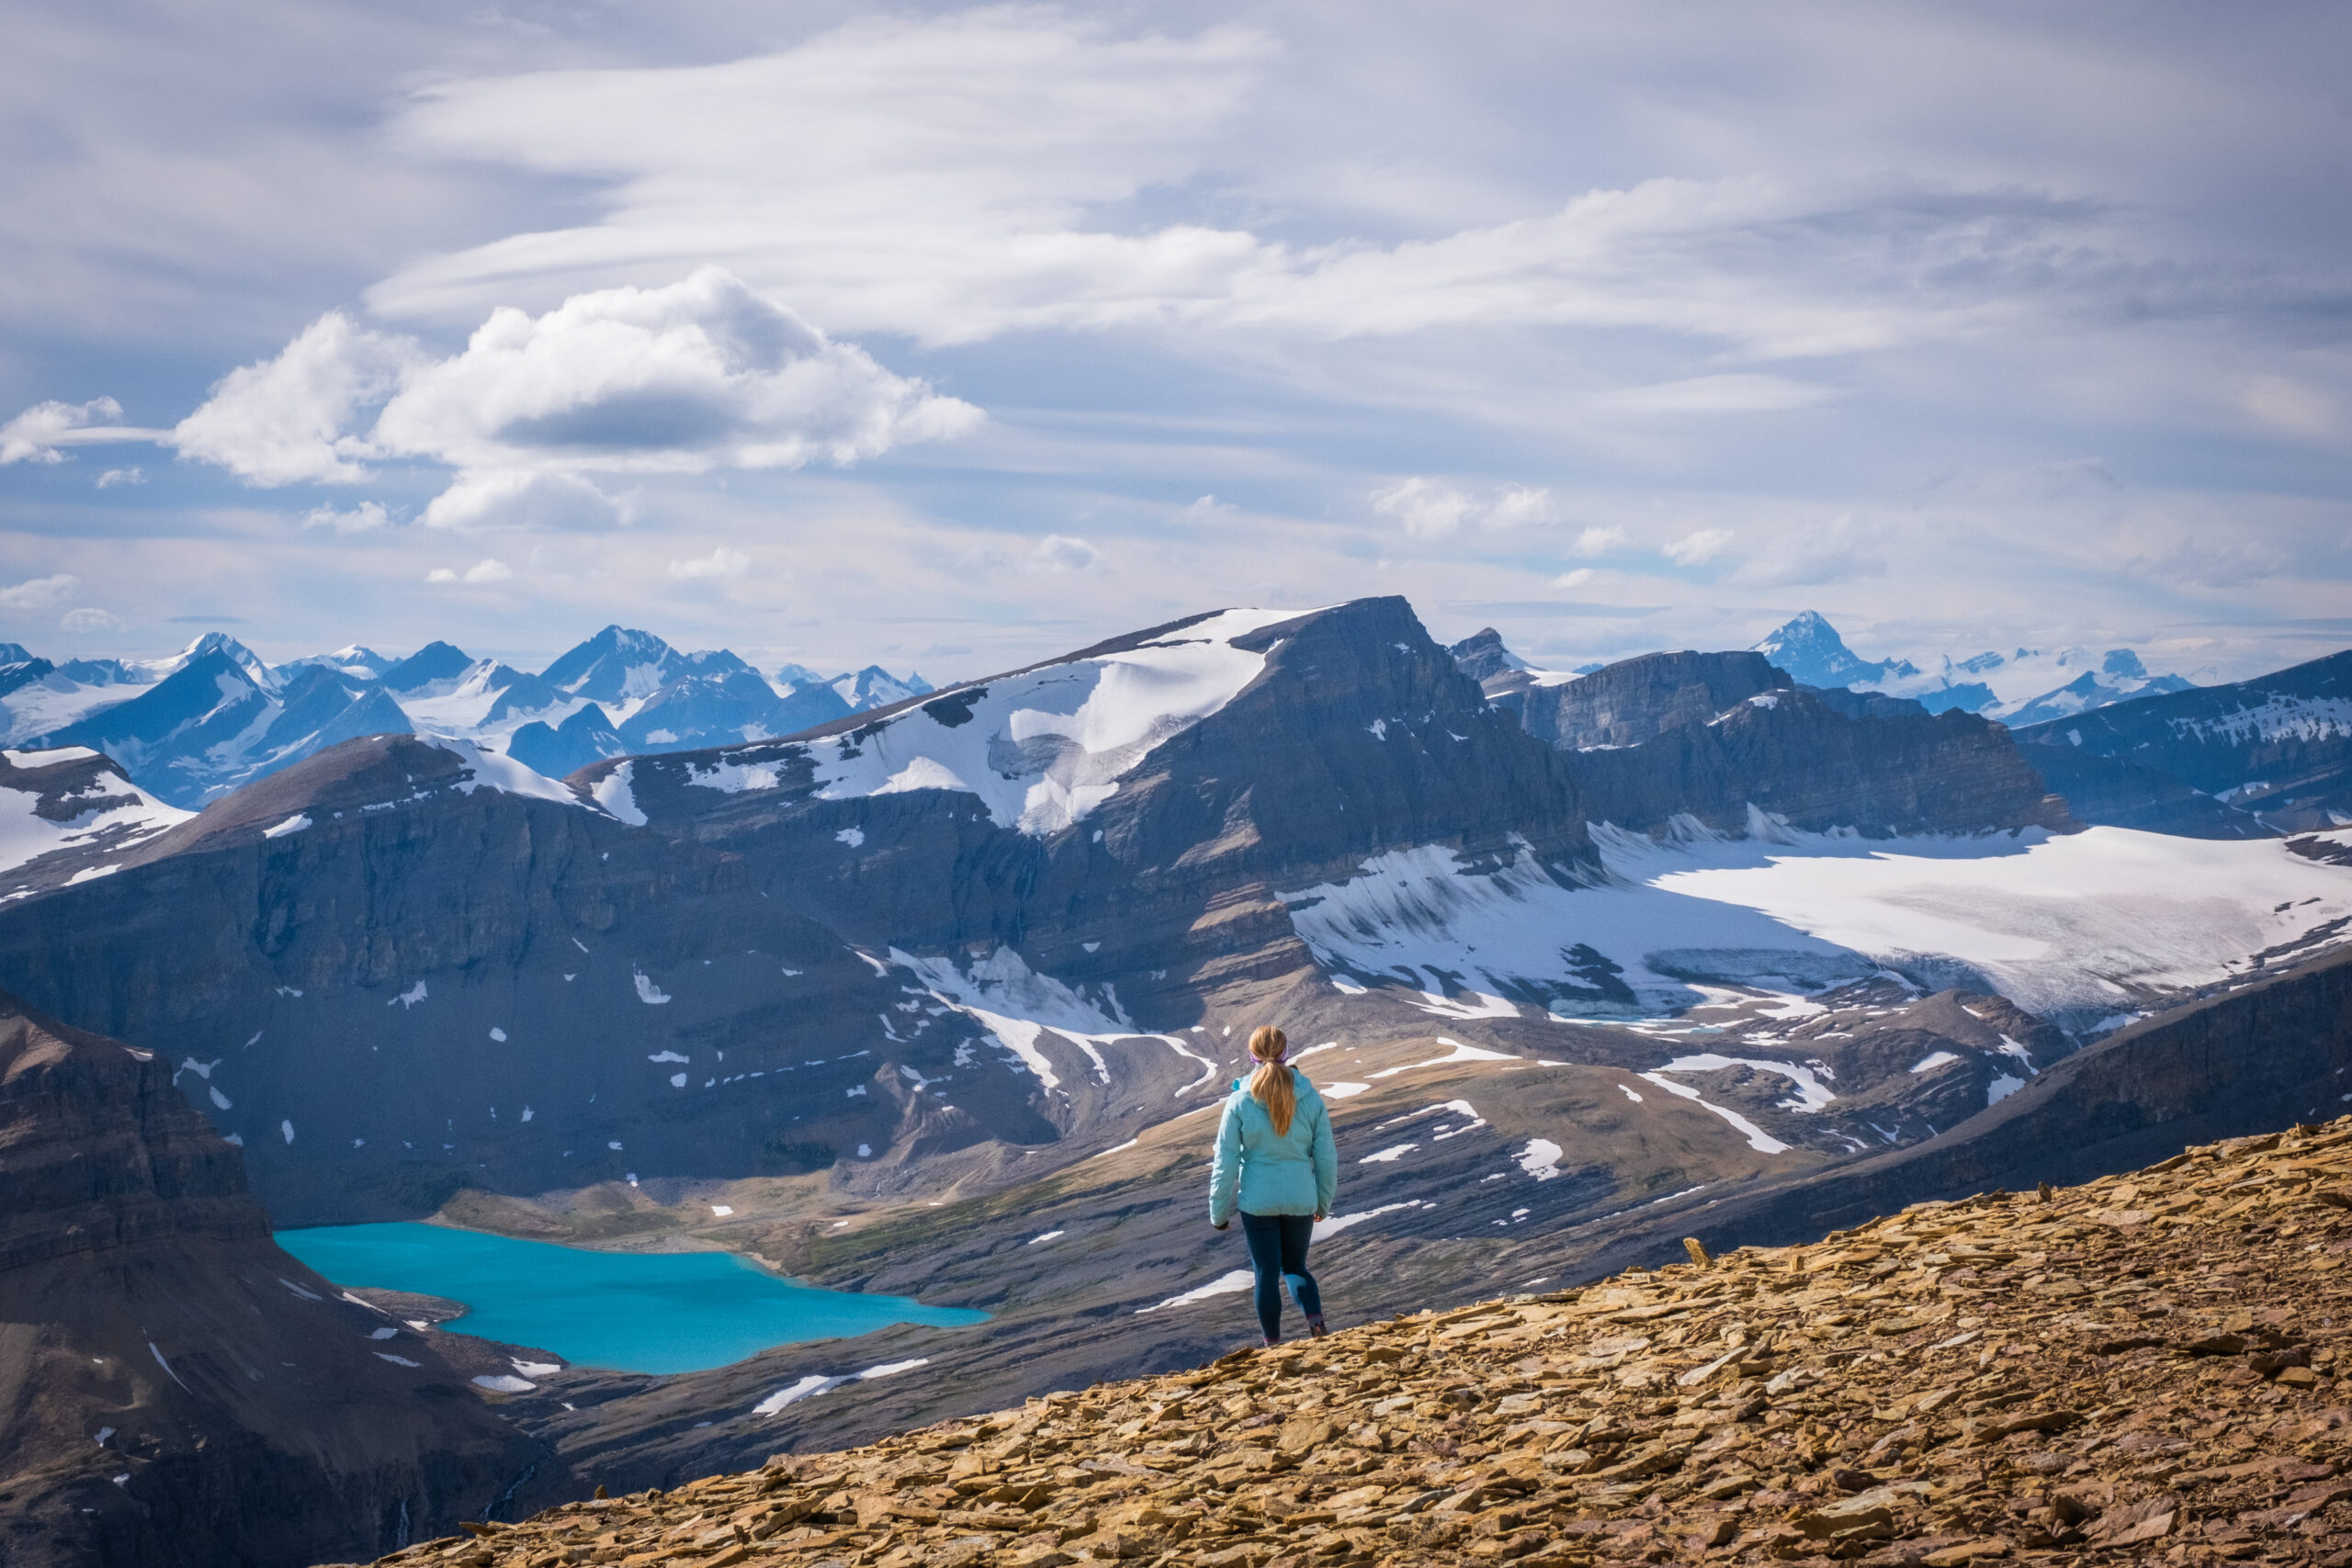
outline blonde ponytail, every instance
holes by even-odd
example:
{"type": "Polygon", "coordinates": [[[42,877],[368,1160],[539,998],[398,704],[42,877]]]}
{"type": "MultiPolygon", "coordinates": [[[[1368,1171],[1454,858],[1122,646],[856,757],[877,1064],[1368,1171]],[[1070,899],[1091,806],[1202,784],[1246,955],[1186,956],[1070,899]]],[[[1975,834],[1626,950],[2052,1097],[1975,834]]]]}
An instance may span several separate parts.
{"type": "Polygon", "coordinates": [[[1266,1111],[1278,1136],[1286,1135],[1295,1114],[1297,1096],[1292,1070],[1283,1060],[1288,1045],[1285,1033],[1272,1025],[1258,1027],[1250,1037],[1249,1049],[1259,1064],[1250,1079],[1250,1088],[1253,1099],[1266,1111]]]}

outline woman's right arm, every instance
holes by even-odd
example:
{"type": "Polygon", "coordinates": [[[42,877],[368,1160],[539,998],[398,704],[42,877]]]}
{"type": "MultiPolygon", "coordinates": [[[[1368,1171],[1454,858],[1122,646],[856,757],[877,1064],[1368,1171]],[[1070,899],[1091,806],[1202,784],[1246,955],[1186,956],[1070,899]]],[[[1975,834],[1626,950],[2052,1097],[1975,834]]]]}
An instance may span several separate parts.
{"type": "Polygon", "coordinates": [[[1241,1153],[1239,1119],[1229,1100],[1221,1117],[1213,1168],[1210,1195],[1210,1222],[1215,1228],[1223,1229],[1230,1223],[1236,1205],[1241,1153]]]}

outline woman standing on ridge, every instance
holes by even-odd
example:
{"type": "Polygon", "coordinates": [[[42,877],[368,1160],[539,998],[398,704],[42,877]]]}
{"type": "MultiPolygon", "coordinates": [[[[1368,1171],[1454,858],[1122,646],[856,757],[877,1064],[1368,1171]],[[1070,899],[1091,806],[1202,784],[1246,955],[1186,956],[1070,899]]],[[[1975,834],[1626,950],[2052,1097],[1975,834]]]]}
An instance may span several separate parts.
{"type": "Polygon", "coordinates": [[[1313,1337],[1326,1334],[1317,1285],[1305,1266],[1313,1224],[1329,1216],[1336,1190],[1336,1158],[1327,1107],[1314,1086],[1286,1062],[1287,1038],[1278,1027],[1262,1026],[1252,1032],[1248,1047],[1258,1065],[1246,1086],[1238,1080],[1223,1110],[1211,1181],[1210,1218],[1213,1228],[1225,1231],[1238,1208],[1255,1276],[1254,1302],[1267,1347],[1280,1343],[1281,1288],[1285,1280],[1313,1337]]]}

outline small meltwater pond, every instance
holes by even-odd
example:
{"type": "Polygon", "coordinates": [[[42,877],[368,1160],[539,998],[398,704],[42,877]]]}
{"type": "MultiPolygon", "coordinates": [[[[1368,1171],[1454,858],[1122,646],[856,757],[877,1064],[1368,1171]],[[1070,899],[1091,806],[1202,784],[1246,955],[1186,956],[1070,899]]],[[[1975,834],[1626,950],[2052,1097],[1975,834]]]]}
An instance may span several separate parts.
{"type": "Polygon", "coordinates": [[[984,1312],[927,1306],[910,1298],[831,1291],[788,1282],[734,1255],[717,1251],[647,1254],[594,1251],[412,1222],[279,1231],[275,1239],[287,1251],[336,1284],[417,1292],[467,1303],[468,1314],[445,1325],[452,1331],[552,1351],[574,1364],[644,1373],[676,1373],[722,1366],[779,1344],[860,1335],[899,1322],[958,1327],[986,1320],[984,1312]]]}

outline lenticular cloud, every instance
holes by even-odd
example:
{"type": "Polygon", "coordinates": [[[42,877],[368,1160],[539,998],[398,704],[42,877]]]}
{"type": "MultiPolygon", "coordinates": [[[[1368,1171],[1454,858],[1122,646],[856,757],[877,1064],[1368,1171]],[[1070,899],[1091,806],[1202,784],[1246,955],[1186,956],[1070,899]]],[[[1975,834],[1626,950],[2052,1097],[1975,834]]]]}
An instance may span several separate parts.
{"type": "Polygon", "coordinates": [[[322,317],[273,359],[232,372],[173,434],[183,455],[224,466],[256,485],[363,479],[367,462],[410,457],[449,465],[461,472],[424,520],[436,525],[549,525],[549,519],[625,521],[626,507],[605,499],[582,474],[676,472],[851,464],[908,443],[959,435],[980,423],[979,410],[889,371],[855,345],[835,342],[722,269],[707,268],[664,288],[618,288],[577,295],[543,315],[497,309],[457,355],[436,359],[413,340],[362,330],[339,312],[322,317]]]}

